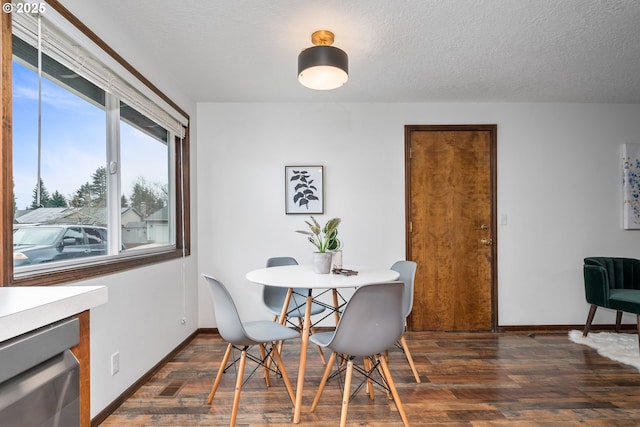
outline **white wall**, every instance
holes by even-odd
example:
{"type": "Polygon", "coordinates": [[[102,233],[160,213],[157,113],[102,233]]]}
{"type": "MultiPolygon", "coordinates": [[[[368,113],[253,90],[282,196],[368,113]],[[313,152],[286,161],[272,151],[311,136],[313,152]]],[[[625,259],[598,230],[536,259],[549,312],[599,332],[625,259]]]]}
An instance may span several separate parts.
{"type": "MultiPolygon", "coordinates": [[[[507,224],[498,228],[498,314],[500,326],[584,324],[588,309],[583,293],[582,259],[587,256],[639,256],[640,232],[622,230],[621,143],[640,143],[640,105],[542,104],[326,104],[264,103],[230,104],[204,103],[198,105],[198,179],[199,185],[198,272],[213,274],[229,286],[243,316],[256,319],[266,315],[260,301],[260,289],[243,278],[248,270],[262,267],[269,256],[289,255],[308,263],[312,247],[295,229],[304,228],[305,216],[284,214],[284,165],[325,165],[325,215],[317,215],[321,221],[341,216],[340,236],[344,241],[344,265],[388,265],[405,256],[404,221],[404,124],[498,124],[498,215],[507,215],[507,224]]],[[[201,276],[199,326],[210,327],[216,325],[201,276]]],[[[594,323],[613,322],[612,313],[600,310],[594,323]]]]}
{"type": "Polygon", "coordinates": [[[197,314],[195,266],[195,256],[184,260],[177,260],[78,283],[82,285],[104,285],[108,287],[108,303],[91,310],[91,416],[94,417],[188,337],[197,327],[197,314]],[[111,377],[111,354],[119,352],[120,372],[111,377]]]}

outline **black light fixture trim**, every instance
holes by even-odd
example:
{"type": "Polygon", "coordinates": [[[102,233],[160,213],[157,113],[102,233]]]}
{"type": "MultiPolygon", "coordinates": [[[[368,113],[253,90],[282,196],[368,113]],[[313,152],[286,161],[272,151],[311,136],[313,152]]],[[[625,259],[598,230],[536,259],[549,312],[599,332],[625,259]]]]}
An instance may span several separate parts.
{"type": "Polygon", "coordinates": [[[308,68],[316,66],[333,66],[341,69],[348,74],[348,55],[342,50],[332,46],[323,46],[315,46],[305,49],[299,54],[298,61],[298,74],[308,68]]]}

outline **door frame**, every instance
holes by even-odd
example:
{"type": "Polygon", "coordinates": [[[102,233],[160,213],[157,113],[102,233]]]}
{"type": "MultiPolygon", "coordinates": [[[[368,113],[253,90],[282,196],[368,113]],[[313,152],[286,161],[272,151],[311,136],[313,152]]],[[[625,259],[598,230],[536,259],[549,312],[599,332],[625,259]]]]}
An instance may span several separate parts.
{"type": "MultiPolygon", "coordinates": [[[[493,242],[491,250],[491,332],[498,332],[498,274],[497,223],[497,124],[462,124],[458,125],[405,125],[405,228],[406,260],[412,260],[411,239],[412,228],[411,209],[411,134],[415,131],[485,131],[490,133],[490,156],[489,163],[491,184],[491,238],[493,242]]],[[[411,330],[410,321],[407,326],[411,330]]]]}

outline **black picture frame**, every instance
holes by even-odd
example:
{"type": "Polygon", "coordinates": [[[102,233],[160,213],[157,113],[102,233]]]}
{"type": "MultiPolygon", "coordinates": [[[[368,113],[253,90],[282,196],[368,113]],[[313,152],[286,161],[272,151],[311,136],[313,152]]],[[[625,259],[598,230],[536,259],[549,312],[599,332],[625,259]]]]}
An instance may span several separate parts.
{"type": "Polygon", "coordinates": [[[299,166],[285,166],[285,214],[320,214],[324,213],[324,168],[320,165],[303,165],[299,166]]]}

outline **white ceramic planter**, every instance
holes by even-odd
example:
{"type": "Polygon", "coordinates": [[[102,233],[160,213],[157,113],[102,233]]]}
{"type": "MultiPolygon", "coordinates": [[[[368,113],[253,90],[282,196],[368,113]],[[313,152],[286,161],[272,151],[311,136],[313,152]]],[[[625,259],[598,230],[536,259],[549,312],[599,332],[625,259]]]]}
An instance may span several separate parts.
{"type": "Polygon", "coordinates": [[[320,252],[313,252],[313,258],[314,272],[318,274],[327,274],[331,271],[332,252],[326,252],[322,253],[320,252]]]}

